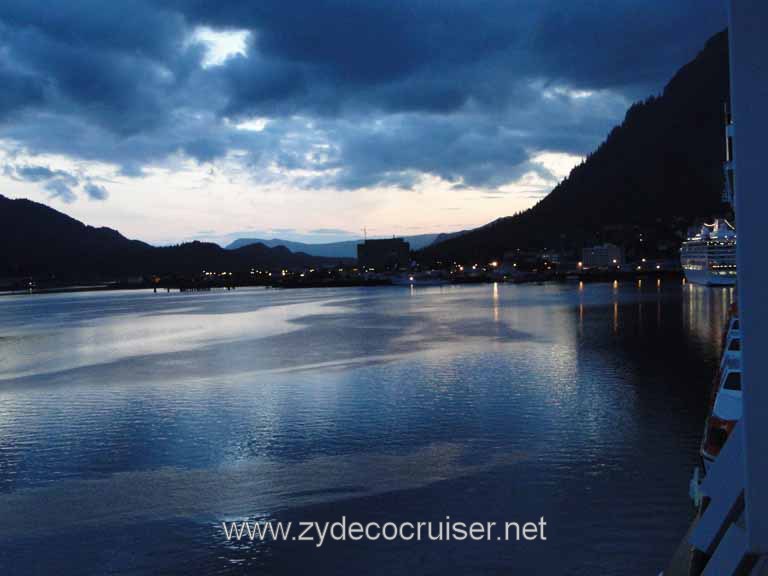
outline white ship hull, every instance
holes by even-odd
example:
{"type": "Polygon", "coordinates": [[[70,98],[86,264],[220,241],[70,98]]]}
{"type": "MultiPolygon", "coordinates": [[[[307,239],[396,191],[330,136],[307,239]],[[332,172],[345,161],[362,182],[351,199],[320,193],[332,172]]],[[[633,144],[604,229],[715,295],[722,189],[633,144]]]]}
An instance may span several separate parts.
{"type": "Polygon", "coordinates": [[[696,284],[710,286],[732,286],[736,284],[736,275],[719,275],[706,270],[692,270],[684,268],[684,273],[687,281],[696,284]]]}
{"type": "Polygon", "coordinates": [[[680,251],[681,266],[688,281],[692,283],[709,286],[731,286],[736,283],[737,273],[736,250],[736,231],[730,223],[723,219],[718,219],[712,224],[704,224],[698,233],[689,235],[688,240],[682,244],[680,251]]]}

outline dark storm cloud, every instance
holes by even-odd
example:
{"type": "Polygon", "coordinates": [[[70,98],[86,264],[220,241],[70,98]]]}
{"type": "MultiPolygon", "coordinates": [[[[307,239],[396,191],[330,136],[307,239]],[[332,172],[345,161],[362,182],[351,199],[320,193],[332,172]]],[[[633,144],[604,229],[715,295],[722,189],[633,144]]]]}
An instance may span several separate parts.
{"type": "Polygon", "coordinates": [[[46,182],[43,187],[49,194],[51,198],[56,198],[66,203],[71,203],[76,200],[76,196],[69,181],[65,179],[56,178],[46,182]]]}
{"type": "MultiPolygon", "coordinates": [[[[145,167],[179,153],[201,162],[214,162],[233,150],[244,151],[255,178],[264,178],[266,166],[317,171],[302,181],[304,185],[352,188],[381,184],[413,187],[424,173],[438,176],[459,185],[499,186],[530,170],[543,171],[529,160],[540,149],[585,155],[621,116],[629,100],[657,91],[675,70],[697,52],[708,36],[725,26],[725,16],[720,0],[569,2],[550,0],[480,0],[348,1],[222,0],[215,2],[172,0],[117,1],[73,0],[40,3],[23,0],[3,0],[0,9],[0,138],[26,153],[60,153],[79,159],[112,162],[125,174],[140,175],[145,167]],[[196,27],[250,31],[247,54],[230,58],[220,66],[203,68],[204,47],[190,36],[196,27]],[[266,128],[258,132],[235,129],[234,124],[253,115],[270,119],[266,128]]],[[[73,184],[52,178],[45,180],[50,192],[66,200],[73,184]]]]}
{"type": "Polygon", "coordinates": [[[559,0],[481,0],[473,2],[442,0],[349,2],[345,0],[314,0],[297,7],[297,2],[228,0],[219,2],[179,1],[168,4],[182,10],[191,21],[225,27],[248,27],[256,32],[251,41],[261,58],[240,59],[233,67],[230,109],[260,110],[278,100],[289,110],[304,108],[322,112],[336,109],[343,104],[354,106],[376,105],[386,110],[446,111],[459,108],[470,98],[501,104],[525,78],[540,77],[594,89],[610,87],[653,90],[701,47],[705,39],[725,25],[724,9],[719,0],[682,0],[674,2],[633,0],[566,2],[559,0]],[[326,95],[332,85],[333,103],[326,95]]]}
{"type": "Polygon", "coordinates": [[[66,203],[70,203],[75,201],[77,197],[74,190],[79,184],[79,179],[74,175],[64,170],[52,169],[48,166],[38,165],[22,165],[6,164],[3,168],[3,173],[14,180],[40,183],[49,196],[60,200],[66,203]]]}
{"type": "Polygon", "coordinates": [[[42,183],[44,188],[52,198],[56,198],[68,203],[74,202],[77,197],[75,190],[82,185],[82,190],[89,199],[96,200],[104,200],[108,198],[109,194],[106,188],[87,179],[83,183],[81,177],[65,170],[55,169],[42,165],[22,165],[6,164],[3,169],[3,173],[14,180],[30,182],[42,183]]]}
{"type": "Polygon", "coordinates": [[[84,185],[83,190],[88,197],[93,200],[97,200],[102,201],[108,198],[109,194],[106,188],[100,185],[89,182],[84,185]]]}
{"type": "Polygon", "coordinates": [[[17,179],[25,181],[38,182],[50,180],[56,178],[69,182],[70,185],[75,186],[78,182],[77,178],[68,172],[61,170],[54,170],[47,166],[29,165],[23,166],[10,167],[7,171],[10,175],[15,176],[17,179]]]}
{"type": "Polygon", "coordinates": [[[0,103],[0,123],[4,120],[8,114],[30,106],[39,104],[43,101],[44,87],[43,83],[40,79],[19,70],[14,70],[5,62],[0,59],[0,103]]]}
{"type": "Polygon", "coordinates": [[[528,157],[523,143],[513,134],[483,118],[464,117],[448,118],[412,114],[392,119],[384,125],[371,124],[358,126],[354,129],[342,130],[337,139],[342,142],[338,164],[345,169],[336,180],[342,187],[355,188],[366,185],[372,176],[379,181],[406,187],[412,187],[418,174],[429,173],[455,183],[462,182],[471,185],[500,184],[518,177],[528,157]]]}

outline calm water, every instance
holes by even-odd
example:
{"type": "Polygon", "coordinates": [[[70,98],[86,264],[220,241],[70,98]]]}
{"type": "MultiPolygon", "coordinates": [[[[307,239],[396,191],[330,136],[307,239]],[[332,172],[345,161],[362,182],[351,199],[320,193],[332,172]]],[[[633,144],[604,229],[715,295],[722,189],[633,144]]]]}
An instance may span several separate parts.
{"type": "Polygon", "coordinates": [[[719,353],[721,327],[733,290],[647,283],[532,286],[496,285],[416,289],[396,288],[279,291],[258,289],[201,294],[104,293],[1,297],[0,301],[0,574],[565,574],[657,574],[670,556],[691,518],[687,490],[705,415],[706,396],[719,353]],[[306,542],[227,544],[219,522],[240,519],[384,522],[443,520],[445,516],[464,521],[547,520],[547,542],[326,542],[320,549],[306,542]]]}

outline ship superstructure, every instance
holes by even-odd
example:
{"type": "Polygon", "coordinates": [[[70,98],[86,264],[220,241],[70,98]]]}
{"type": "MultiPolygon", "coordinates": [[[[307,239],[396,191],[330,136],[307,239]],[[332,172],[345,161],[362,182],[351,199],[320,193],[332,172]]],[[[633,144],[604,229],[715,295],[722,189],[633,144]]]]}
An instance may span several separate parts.
{"type": "Polygon", "coordinates": [[[732,285],[736,283],[737,270],[736,259],[736,244],[737,240],[735,228],[726,219],[717,219],[713,224],[704,224],[697,232],[690,234],[688,238],[682,245],[680,251],[681,265],[687,280],[696,284],[711,285],[732,285]]]}

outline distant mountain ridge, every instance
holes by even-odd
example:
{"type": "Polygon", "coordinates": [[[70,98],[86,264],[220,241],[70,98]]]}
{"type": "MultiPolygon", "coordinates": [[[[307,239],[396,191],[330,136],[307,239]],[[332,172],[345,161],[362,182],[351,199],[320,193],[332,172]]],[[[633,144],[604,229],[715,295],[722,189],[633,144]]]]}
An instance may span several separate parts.
{"type": "Polygon", "coordinates": [[[87,280],[158,274],[196,274],[205,269],[215,271],[246,271],[255,266],[265,268],[334,265],[339,259],[329,259],[293,252],[283,247],[268,247],[262,244],[254,244],[234,250],[226,250],[213,243],[193,242],[167,247],[155,247],[140,241],[127,239],[114,229],[92,227],[42,204],[23,199],[10,199],[0,194],[0,277],[55,277],[62,280],[87,280]]]}
{"type": "Polygon", "coordinates": [[[514,249],[548,249],[577,252],[580,247],[608,241],[619,242],[638,255],[651,252],[653,246],[667,247],[668,255],[672,254],[680,238],[676,235],[698,219],[707,218],[726,210],[721,201],[723,184],[722,165],[724,158],[724,106],[729,97],[728,52],[727,31],[722,31],[709,39],[701,52],[673,76],[660,95],[632,105],[621,124],[613,129],[604,142],[562,182],[532,208],[514,216],[502,218],[458,237],[434,243],[417,256],[423,261],[462,261],[495,259],[514,249]]]}
{"type": "MultiPolygon", "coordinates": [[[[357,252],[357,246],[363,239],[325,243],[308,243],[285,240],[275,238],[271,239],[251,238],[240,238],[227,245],[226,249],[237,249],[252,244],[259,243],[271,247],[283,246],[294,252],[303,252],[310,255],[337,258],[356,258],[357,252]]],[[[449,234],[424,234],[403,237],[410,245],[412,250],[419,250],[435,242],[454,237],[463,233],[463,231],[449,234]]]]}

